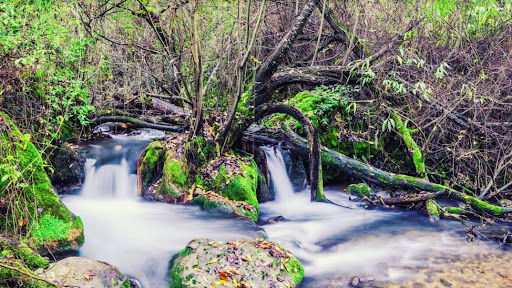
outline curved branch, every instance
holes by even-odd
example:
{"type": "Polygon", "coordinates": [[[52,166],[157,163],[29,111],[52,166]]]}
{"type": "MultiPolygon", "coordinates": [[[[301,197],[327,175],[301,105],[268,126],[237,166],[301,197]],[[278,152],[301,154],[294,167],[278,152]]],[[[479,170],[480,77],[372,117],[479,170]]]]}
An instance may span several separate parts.
{"type": "Polygon", "coordinates": [[[124,116],[101,116],[103,117],[98,117],[92,120],[91,123],[100,124],[110,122],[118,122],[129,123],[137,127],[144,128],[148,128],[165,131],[176,132],[181,132],[186,128],[178,126],[170,125],[163,125],[145,122],[132,117],[124,116]]]}
{"type": "Polygon", "coordinates": [[[293,107],[282,104],[272,103],[259,105],[255,110],[255,114],[252,120],[245,123],[245,131],[248,126],[272,114],[279,113],[285,114],[290,116],[297,120],[305,129],[307,134],[309,146],[310,179],[311,191],[311,201],[326,201],[323,192],[322,184],[319,180],[321,166],[320,157],[320,146],[318,136],[318,132],[309,119],[299,110],[293,107]]]}
{"type": "MultiPolygon", "coordinates": [[[[343,67],[323,66],[312,66],[314,67],[291,68],[278,71],[266,82],[257,84],[253,92],[255,96],[254,102],[254,106],[257,106],[269,100],[269,99],[275,91],[283,87],[294,84],[302,84],[314,86],[338,84],[357,84],[360,75],[351,75],[351,71],[343,67]]],[[[249,104],[253,104],[250,101],[249,104]]]]}

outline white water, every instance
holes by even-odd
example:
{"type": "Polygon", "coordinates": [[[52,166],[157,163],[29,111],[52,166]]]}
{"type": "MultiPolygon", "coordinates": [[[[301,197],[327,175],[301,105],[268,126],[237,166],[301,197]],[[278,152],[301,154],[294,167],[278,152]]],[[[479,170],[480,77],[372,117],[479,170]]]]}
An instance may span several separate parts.
{"type": "Polygon", "coordinates": [[[294,191],[292,184],[287,172],[284,159],[280,150],[276,149],[277,148],[262,146],[264,147],[260,147],[265,153],[267,160],[267,165],[272,183],[276,191],[280,191],[276,195],[276,201],[280,203],[286,203],[289,199],[293,197],[294,191]]]}
{"type": "Polygon", "coordinates": [[[444,221],[430,223],[426,217],[409,211],[386,210],[366,210],[357,203],[349,201],[348,196],[335,187],[324,189],[328,199],[347,207],[341,207],[330,204],[310,202],[309,190],[293,192],[279,151],[267,150],[268,164],[279,201],[268,202],[260,205],[260,218],[264,219],[282,214],[288,221],[259,227],[250,222],[225,216],[216,216],[202,211],[197,207],[144,202],[138,199],[135,178],[135,167],[138,156],[149,140],[142,137],[134,141],[133,137],[118,137],[111,141],[89,146],[85,183],[79,195],[70,195],[63,198],[66,205],[84,221],[86,242],[79,252],[83,256],[107,262],[119,268],[123,273],[136,278],[146,287],[166,288],[167,270],[172,255],[182,249],[192,239],[202,237],[225,241],[248,237],[261,237],[259,229],[263,228],[271,241],[277,242],[293,252],[305,267],[305,279],[301,287],[326,287],[331,279],[346,284],[351,276],[374,277],[379,281],[400,281],[412,273],[414,268],[434,265],[429,257],[437,253],[445,256],[475,253],[479,251],[492,251],[486,243],[471,244],[462,237],[462,226],[456,222],[444,221]]]}
{"type": "Polygon", "coordinates": [[[88,158],[86,164],[86,180],[79,195],[70,195],[63,197],[64,203],[83,220],[85,229],[85,244],[79,249],[80,256],[107,262],[115,266],[124,273],[139,280],[147,288],[166,288],[167,271],[170,260],[175,253],[184,248],[189,241],[195,238],[210,238],[220,241],[230,241],[234,239],[261,236],[254,231],[258,229],[252,222],[228,217],[218,217],[205,212],[198,207],[173,205],[141,201],[137,194],[137,184],[134,166],[141,150],[150,142],[140,138],[135,141],[129,137],[118,137],[101,145],[91,145],[88,149],[88,158]],[[116,154],[113,158],[112,153],[116,154]]]}

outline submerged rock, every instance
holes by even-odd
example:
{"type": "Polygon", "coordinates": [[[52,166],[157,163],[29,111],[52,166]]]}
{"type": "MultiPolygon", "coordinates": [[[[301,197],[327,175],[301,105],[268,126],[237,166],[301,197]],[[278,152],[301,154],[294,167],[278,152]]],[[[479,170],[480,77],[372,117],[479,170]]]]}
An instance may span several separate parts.
{"type": "Polygon", "coordinates": [[[250,287],[254,288],[265,287],[297,287],[303,279],[304,269],[297,259],[287,250],[275,243],[259,239],[251,239],[237,240],[226,243],[218,242],[208,239],[195,239],[188,243],[187,247],[173,257],[169,274],[170,287],[250,287]]]}
{"type": "Polygon", "coordinates": [[[121,273],[115,267],[103,262],[91,259],[80,257],[69,257],[67,258],[53,263],[46,269],[40,269],[36,271],[37,274],[61,286],[66,287],[95,288],[114,288],[118,287],[127,288],[131,287],[129,279],[121,273]]]}
{"type": "Polygon", "coordinates": [[[6,234],[24,232],[24,239],[33,247],[43,252],[53,252],[77,249],[84,242],[83,225],[81,219],[73,214],[62,202],[59,197],[54,191],[51,183],[45,171],[41,155],[32,142],[30,134],[22,134],[11,120],[4,114],[0,112],[0,155],[3,159],[0,171],[0,195],[4,205],[0,219],[0,225],[6,234]],[[17,204],[7,202],[7,199],[13,199],[16,198],[17,204]]]}
{"type": "Polygon", "coordinates": [[[265,224],[273,224],[279,222],[285,222],[287,221],[286,218],[280,215],[279,216],[275,216],[271,217],[265,221],[265,224]]]}

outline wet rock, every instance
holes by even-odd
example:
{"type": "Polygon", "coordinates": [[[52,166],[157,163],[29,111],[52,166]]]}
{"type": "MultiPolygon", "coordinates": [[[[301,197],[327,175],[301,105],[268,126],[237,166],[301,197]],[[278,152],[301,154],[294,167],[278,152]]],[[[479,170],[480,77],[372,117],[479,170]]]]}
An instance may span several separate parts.
{"type": "Polygon", "coordinates": [[[53,173],[49,173],[51,181],[55,189],[58,194],[65,194],[75,187],[83,183],[83,180],[85,176],[85,157],[79,150],[77,145],[73,145],[68,143],[64,143],[59,147],[57,151],[53,153],[49,160],[53,169],[53,173]]]}
{"type": "Polygon", "coordinates": [[[281,152],[287,168],[287,173],[290,178],[293,187],[295,191],[301,190],[306,186],[306,182],[307,176],[304,165],[302,160],[299,156],[293,155],[290,151],[286,150],[282,150],[281,152]]]}
{"type": "Polygon", "coordinates": [[[286,218],[282,216],[276,216],[272,217],[266,220],[266,223],[269,224],[273,224],[279,222],[286,222],[286,218]]]}
{"type": "Polygon", "coordinates": [[[92,288],[114,288],[118,287],[127,288],[131,287],[130,280],[114,267],[104,262],[81,257],[70,257],[51,264],[48,269],[40,269],[36,271],[37,274],[53,282],[57,282],[60,286],[69,287],[92,288]]]}
{"type": "Polygon", "coordinates": [[[361,282],[359,277],[358,276],[354,276],[352,277],[351,277],[349,281],[349,285],[355,287],[360,287],[361,282]]]}
{"type": "Polygon", "coordinates": [[[277,244],[261,239],[242,239],[226,243],[218,242],[208,239],[196,239],[188,243],[187,247],[173,257],[169,275],[170,287],[285,287],[297,287],[302,280],[304,272],[303,267],[291,253],[277,244]]]}

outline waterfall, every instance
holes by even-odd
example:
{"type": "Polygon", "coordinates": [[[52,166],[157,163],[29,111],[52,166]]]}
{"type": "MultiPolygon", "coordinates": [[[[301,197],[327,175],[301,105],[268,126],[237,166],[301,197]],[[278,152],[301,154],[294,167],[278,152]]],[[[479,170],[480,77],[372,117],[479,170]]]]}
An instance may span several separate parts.
{"type": "Polygon", "coordinates": [[[276,201],[286,201],[294,196],[294,190],[290,179],[288,175],[286,167],[282,154],[280,150],[276,148],[264,146],[260,148],[265,152],[267,160],[267,166],[270,173],[270,178],[276,192],[276,201]]]}
{"type": "Polygon", "coordinates": [[[108,164],[97,167],[97,160],[88,158],[90,159],[86,159],[85,172],[85,181],[81,193],[84,197],[102,197],[125,198],[137,198],[137,176],[131,173],[129,165],[127,160],[124,157],[119,164],[108,164]]]}

